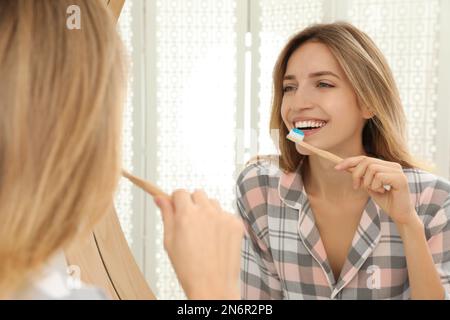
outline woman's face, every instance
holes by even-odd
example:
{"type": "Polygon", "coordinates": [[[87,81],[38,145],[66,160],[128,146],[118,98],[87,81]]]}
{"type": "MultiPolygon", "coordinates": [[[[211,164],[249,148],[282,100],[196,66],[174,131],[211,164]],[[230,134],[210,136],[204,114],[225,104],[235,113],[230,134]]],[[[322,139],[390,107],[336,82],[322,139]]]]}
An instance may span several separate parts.
{"type": "MultiPolygon", "coordinates": [[[[307,42],[298,48],[289,58],[283,82],[283,97],[281,110],[283,121],[289,131],[295,127],[300,128],[305,134],[304,141],[316,147],[330,151],[342,156],[354,155],[363,153],[362,138],[362,131],[365,121],[372,116],[366,109],[359,108],[354,90],[335,57],[325,44],[317,42],[307,42]]],[[[301,154],[310,155],[309,151],[297,145],[297,149],[301,154]]]]}

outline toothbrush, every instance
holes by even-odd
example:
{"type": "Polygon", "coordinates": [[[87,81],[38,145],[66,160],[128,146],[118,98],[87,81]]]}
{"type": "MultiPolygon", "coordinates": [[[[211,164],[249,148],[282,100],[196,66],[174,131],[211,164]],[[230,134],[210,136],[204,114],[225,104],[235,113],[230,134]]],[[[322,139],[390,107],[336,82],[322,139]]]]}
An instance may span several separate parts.
{"type": "Polygon", "coordinates": [[[135,176],[131,174],[124,170],[122,170],[122,175],[134,184],[149,194],[154,197],[163,197],[171,199],[169,198],[171,197],[156,186],[149,182],[135,176]]]}
{"type": "MultiPolygon", "coordinates": [[[[329,160],[335,164],[336,164],[340,163],[343,159],[336,155],[327,151],[317,148],[303,141],[304,137],[304,133],[300,129],[294,128],[289,132],[288,136],[287,134],[287,139],[292,141],[298,144],[308,150],[316,154],[321,157],[329,160]]],[[[383,185],[383,188],[387,191],[391,190],[391,185],[383,185]]],[[[347,171],[351,172],[355,169],[349,168],[347,171]]]]}

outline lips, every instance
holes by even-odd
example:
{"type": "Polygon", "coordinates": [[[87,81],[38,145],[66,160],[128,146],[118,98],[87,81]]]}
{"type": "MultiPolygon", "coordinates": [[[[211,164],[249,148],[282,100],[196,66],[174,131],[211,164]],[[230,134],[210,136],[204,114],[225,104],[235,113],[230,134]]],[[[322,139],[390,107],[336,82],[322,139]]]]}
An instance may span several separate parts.
{"type": "Polygon", "coordinates": [[[324,127],[319,127],[321,128],[310,129],[302,130],[304,134],[305,138],[314,134],[320,131],[324,127]]]}
{"type": "Polygon", "coordinates": [[[298,121],[294,123],[294,125],[296,128],[303,129],[313,128],[317,128],[325,126],[327,122],[326,121],[318,120],[311,120],[307,121],[298,121]]]}
{"type": "Polygon", "coordinates": [[[306,137],[316,133],[326,126],[328,122],[328,121],[322,119],[314,118],[296,118],[293,122],[293,127],[297,128],[303,131],[306,137]]]}

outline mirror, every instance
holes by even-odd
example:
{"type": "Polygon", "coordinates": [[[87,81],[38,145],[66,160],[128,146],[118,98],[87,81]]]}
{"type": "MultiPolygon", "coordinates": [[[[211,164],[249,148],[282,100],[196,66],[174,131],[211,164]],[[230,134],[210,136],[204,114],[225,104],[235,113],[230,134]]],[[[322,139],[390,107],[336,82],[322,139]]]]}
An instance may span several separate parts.
{"type": "MultiPolygon", "coordinates": [[[[116,210],[113,207],[110,212],[97,226],[85,243],[81,243],[79,247],[73,248],[70,252],[66,252],[66,259],[69,266],[76,266],[80,268],[81,280],[86,283],[94,285],[101,288],[113,299],[156,299],[137,264],[129,247],[120,225],[116,210]]],[[[107,0],[107,4],[115,15],[118,19],[124,4],[124,0],[107,0]]]]}
{"type": "MultiPolygon", "coordinates": [[[[132,62],[128,104],[124,114],[127,169],[138,176],[155,183],[164,190],[204,188],[210,196],[219,199],[225,209],[235,213],[234,181],[248,159],[257,154],[272,154],[276,152],[268,128],[272,87],[271,76],[276,57],[289,36],[313,23],[346,19],[369,34],[385,55],[393,71],[405,107],[412,153],[419,158],[436,165],[436,174],[450,179],[450,137],[448,122],[450,115],[448,109],[450,76],[449,43],[447,33],[438,30],[449,30],[450,12],[447,2],[437,1],[413,1],[399,2],[373,1],[369,3],[353,1],[336,2],[336,6],[327,6],[328,1],[293,1],[287,6],[276,2],[253,0],[249,1],[229,0],[202,1],[126,0],[105,0],[117,16],[122,8],[121,29],[132,62]]],[[[116,207],[93,234],[88,249],[79,250],[86,256],[77,256],[80,261],[92,259],[110,267],[107,271],[98,268],[86,273],[87,279],[100,279],[102,286],[120,298],[135,296],[146,298],[155,297],[150,288],[161,299],[184,298],[162,247],[162,233],[160,217],[151,199],[140,190],[129,185],[123,187],[123,196],[116,207]],[[115,261],[113,254],[124,252],[114,266],[105,260],[115,261]],[[122,232],[118,233],[119,220],[121,216],[122,232]],[[122,270],[134,270],[128,275],[122,270]]]]}

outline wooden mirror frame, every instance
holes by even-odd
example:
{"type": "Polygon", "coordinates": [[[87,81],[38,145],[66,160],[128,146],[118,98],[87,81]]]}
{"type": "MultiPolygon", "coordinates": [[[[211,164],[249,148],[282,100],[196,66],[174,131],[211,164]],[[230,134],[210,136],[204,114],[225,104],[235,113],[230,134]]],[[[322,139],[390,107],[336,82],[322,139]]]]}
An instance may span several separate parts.
{"type": "MultiPolygon", "coordinates": [[[[69,265],[79,266],[81,279],[84,283],[98,287],[104,290],[111,298],[116,300],[129,299],[156,299],[144,276],[136,262],[123,233],[116,211],[113,206],[113,208],[94,229],[87,240],[69,251],[65,252],[66,260],[69,265]]],[[[118,20],[118,18],[126,0],[101,0],[105,2],[118,20]]]]}

